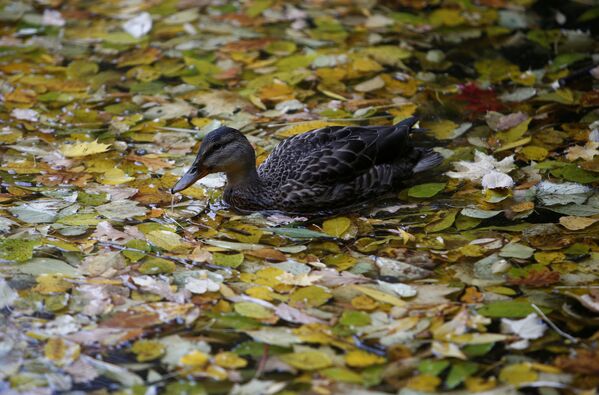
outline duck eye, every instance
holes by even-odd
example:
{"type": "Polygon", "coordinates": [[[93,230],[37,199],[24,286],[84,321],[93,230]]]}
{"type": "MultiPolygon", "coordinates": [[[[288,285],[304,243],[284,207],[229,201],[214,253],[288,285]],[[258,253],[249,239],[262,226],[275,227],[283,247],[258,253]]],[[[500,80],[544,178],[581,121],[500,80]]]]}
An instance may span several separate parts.
{"type": "Polygon", "coordinates": [[[208,156],[208,155],[212,154],[212,153],[220,148],[220,144],[216,143],[213,144],[207,148],[204,155],[208,156]]]}

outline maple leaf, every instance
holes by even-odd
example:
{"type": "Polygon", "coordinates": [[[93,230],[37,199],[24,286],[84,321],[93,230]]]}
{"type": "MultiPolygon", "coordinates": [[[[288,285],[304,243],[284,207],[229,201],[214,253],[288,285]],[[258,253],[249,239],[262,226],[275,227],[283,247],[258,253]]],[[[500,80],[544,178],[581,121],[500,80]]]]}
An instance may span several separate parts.
{"type": "Polygon", "coordinates": [[[478,150],[474,152],[475,158],[473,162],[461,161],[454,163],[455,171],[451,171],[446,173],[450,178],[466,179],[477,182],[481,182],[486,188],[507,187],[513,186],[513,180],[506,174],[515,168],[513,155],[498,161],[491,155],[487,155],[478,150]]]}
{"type": "Polygon", "coordinates": [[[63,144],[60,149],[64,156],[69,157],[79,157],[91,155],[106,152],[110,148],[110,144],[97,143],[97,140],[92,142],[82,142],[71,144],[63,144]]]}

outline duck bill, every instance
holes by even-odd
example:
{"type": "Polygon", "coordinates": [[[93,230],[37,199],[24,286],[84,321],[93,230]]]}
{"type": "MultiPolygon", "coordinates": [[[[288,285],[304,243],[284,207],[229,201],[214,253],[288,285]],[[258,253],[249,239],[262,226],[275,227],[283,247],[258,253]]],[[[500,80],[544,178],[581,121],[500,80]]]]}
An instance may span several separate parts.
{"type": "Polygon", "coordinates": [[[171,189],[171,193],[176,193],[186,189],[195,183],[195,182],[209,174],[209,172],[207,169],[201,168],[198,171],[194,172],[192,166],[187,173],[183,175],[171,189]]]}

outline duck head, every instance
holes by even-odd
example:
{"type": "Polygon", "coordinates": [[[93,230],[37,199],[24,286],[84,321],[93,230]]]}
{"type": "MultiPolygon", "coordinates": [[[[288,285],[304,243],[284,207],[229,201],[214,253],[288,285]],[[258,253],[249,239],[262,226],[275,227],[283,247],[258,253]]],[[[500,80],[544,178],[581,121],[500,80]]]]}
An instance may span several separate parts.
{"type": "Polygon", "coordinates": [[[188,170],[171,189],[171,193],[175,193],[183,190],[189,187],[208,174],[222,172],[226,173],[229,185],[233,185],[249,181],[257,176],[255,165],[255,154],[251,145],[245,136],[239,131],[233,128],[222,126],[207,134],[202,141],[199,151],[195,160],[188,170]]]}

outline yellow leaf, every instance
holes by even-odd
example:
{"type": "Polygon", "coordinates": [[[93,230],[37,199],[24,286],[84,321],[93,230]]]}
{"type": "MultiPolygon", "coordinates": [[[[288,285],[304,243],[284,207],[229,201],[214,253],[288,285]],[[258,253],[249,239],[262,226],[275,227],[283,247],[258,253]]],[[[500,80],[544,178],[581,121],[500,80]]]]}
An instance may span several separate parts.
{"type": "Polygon", "coordinates": [[[431,133],[438,139],[452,139],[454,136],[454,131],[459,125],[449,120],[440,120],[442,121],[430,122],[422,122],[422,126],[426,129],[430,130],[431,133]]]}
{"type": "Polygon", "coordinates": [[[407,387],[413,390],[425,392],[434,392],[441,382],[441,379],[433,375],[427,374],[422,374],[411,378],[410,379],[407,384],[407,387]]]}
{"type": "Polygon", "coordinates": [[[455,343],[460,344],[482,344],[496,342],[505,340],[509,337],[507,335],[488,333],[467,333],[469,334],[455,335],[449,335],[443,340],[448,340],[455,343]]]}
{"type": "Polygon", "coordinates": [[[236,354],[232,352],[220,352],[215,357],[215,363],[221,367],[229,369],[233,369],[242,368],[247,365],[247,361],[236,354]]]}
{"type": "Polygon", "coordinates": [[[534,253],[534,259],[539,263],[543,265],[548,265],[552,263],[561,262],[565,260],[567,256],[563,252],[547,251],[539,251],[534,253]]]}
{"type": "Polygon", "coordinates": [[[248,295],[254,298],[255,298],[268,301],[272,301],[276,295],[269,287],[265,286],[258,286],[247,289],[245,292],[248,295]]]}
{"type": "Polygon", "coordinates": [[[294,305],[305,305],[313,307],[319,306],[325,303],[332,297],[331,293],[322,287],[313,285],[298,289],[290,295],[290,302],[294,305]]]}
{"type": "Polygon", "coordinates": [[[237,223],[225,227],[225,231],[228,236],[240,242],[245,243],[258,243],[264,232],[259,228],[253,225],[237,223]]]}
{"type": "Polygon", "coordinates": [[[336,218],[330,219],[323,222],[323,231],[329,235],[335,237],[340,237],[348,230],[351,225],[351,219],[344,217],[338,217],[336,218]]]}
{"type": "Polygon", "coordinates": [[[379,305],[380,304],[373,299],[365,295],[360,295],[356,297],[354,297],[351,301],[351,303],[353,307],[359,310],[363,310],[370,311],[376,309],[379,305]]]}
{"type": "Polygon", "coordinates": [[[68,342],[60,338],[50,338],[44,347],[44,353],[45,357],[52,361],[57,365],[61,366],[69,364],[78,358],[80,354],[80,346],[77,344],[72,342],[68,342]]]}
{"type": "Polygon", "coordinates": [[[323,128],[329,126],[338,126],[347,125],[347,123],[332,122],[324,121],[311,121],[294,124],[285,127],[277,131],[277,136],[287,138],[295,135],[300,134],[316,129],[323,128]]]}
{"type": "Polygon", "coordinates": [[[200,351],[195,350],[181,357],[179,361],[180,364],[185,365],[192,367],[203,367],[207,363],[209,359],[208,355],[200,351]]]}
{"type": "Polygon", "coordinates": [[[528,126],[532,119],[533,118],[529,118],[508,130],[504,132],[499,132],[495,135],[504,143],[510,143],[515,141],[521,138],[528,130],[528,126]]]}
{"type": "Polygon", "coordinates": [[[471,392],[480,392],[487,391],[493,389],[496,385],[496,381],[495,377],[491,377],[486,380],[482,378],[478,377],[470,377],[465,380],[466,389],[471,392]]]}
{"type": "Polygon", "coordinates": [[[575,231],[584,229],[596,223],[599,219],[595,218],[590,218],[574,216],[564,216],[559,219],[560,224],[569,230],[575,231]]]}
{"type": "Polygon", "coordinates": [[[145,340],[138,340],[132,345],[131,350],[136,356],[138,362],[143,362],[150,361],[156,359],[160,357],[164,354],[165,350],[165,346],[161,343],[157,341],[145,340]]]}
{"type": "Polygon", "coordinates": [[[411,234],[400,228],[397,230],[402,238],[403,243],[405,246],[408,242],[413,241],[416,239],[414,235],[411,234]]]}
{"type": "Polygon", "coordinates": [[[135,179],[129,176],[122,170],[118,168],[114,168],[106,171],[103,176],[101,180],[102,183],[108,185],[117,185],[129,182],[135,179]]]}
{"type": "Polygon", "coordinates": [[[282,355],[279,358],[288,364],[296,368],[304,370],[316,370],[328,367],[332,365],[332,361],[329,355],[323,352],[314,350],[315,351],[305,351],[282,355]]]}
{"type": "Polygon", "coordinates": [[[404,103],[400,107],[387,110],[389,113],[394,116],[392,123],[395,124],[413,115],[416,111],[418,107],[415,103],[404,103]]]}
{"type": "Polygon", "coordinates": [[[520,364],[515,364],[504,367],[501,371],[499,377],[500,380],[509,384],[517,386],[526,383],[533,382],[538,379],[538,374],[532,370],[532,367],[530,363],[518,363],[520,364]]]}
{"type": "Polygon", "coordinates": [[[213,365],[209,365],[205,370],[204,373],[215,380],[220,380],[218,381],[226,380],[228,377],[227,371],[221,367],[213,365]]]}
{"type": "Polygon", "coordinates": [[[33,290],[41,294],[63,293],[72,288],[73,284],[65,280],[63,276],[59,274],[42,274],[37,277],[36,280],[38,284],[33,290]]]}
{"type": "Polygon", "coordinates": [[[529,160],[540,161],[545,159],[549,153],[548,150],[542,147],[536,146],[526,146],[521,149],[520,152],[523,155],[529,160]]]}
{"type": "Polygon", "coordinates": [[[358,368],[362,368],[377,364],[381,364],[385,362],[385,358],[376,355],[362,350],[349,351],[345,356],[345,361],[349,366],[358,368]]]}
{"type": "Polygon", "coordinates": [[[279,268],[273,267],[267,267],[257,271],[255,274],[257,278],[251,282],[262,285],[275,286],[280,283],[279,276],[284,275],[286,272],[279,268]]]}
{"type": "Polygon", "coordinates": [[[253,318],[261,320],[262,319],[268,319],[273,317],[273,313],[266,308],[258,304],[249,302],[241,302],[234,305],[234,310],[239,314],[245,317],[253,318]]]}
{"type": "Polygon", "coordinates": [[[97,143],[97,140],[92,142],[83,142],[72,144],[63,144],[60,149],[63,154],[67,157],[79,157],[101,153],[106,152],[110,148],[110,144],[97,143]]]}
{"type": "Polygon", "coordinates": [[[403,307],[407,303],[397,297],[383,292],[376,289],[364,286],[359,285],[355,285],[354,288],[362,292],[368,296],[380,302],[386,303],[390,304],[394,306],[403,307]]]}
{"type": "Polygon", "coordinates": [[[351,65],[351,70],[360,74],[380,71],[384,68],[377,62],[367,57],[356,57],[351,65]]]}
{"type": "Polygon", "coordinates": [[[540,371],[544,373],[554,374],[558,374],[562,372],[560,368],[550,365],[533,362],[529,363],[533,369],[540,371]]]}
{"type": "Polygon", "coordinates": [[[182,238],[176,233],[164,230],[156,230],[147,234],[146,237],[150,242],[156,246],[168,251],[172,251],[184,245],[181,240],[182,238]]]}

